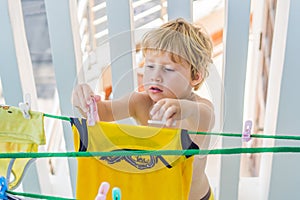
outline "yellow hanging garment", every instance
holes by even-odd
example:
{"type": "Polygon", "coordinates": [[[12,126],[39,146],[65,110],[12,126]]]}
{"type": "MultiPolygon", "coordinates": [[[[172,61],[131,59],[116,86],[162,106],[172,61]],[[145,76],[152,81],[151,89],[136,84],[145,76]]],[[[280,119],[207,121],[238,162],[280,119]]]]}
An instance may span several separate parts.
{"type": "MultiPolygon", "coordinates": [[[[43,119],[43,113],[38,112],[30,111],[31,119],[25,119],[20,109],[16,107],[10,106],[6,106],[0,105],[0,153],[28,152],[38,152],[38,145],[45,144],[45,137],[43,119]]],[[[6,177],[6,178],[10,177],[8,181],[8,185],[9,189],[13,189],[18,186],[22,178],[24,171],[32,159],[23,158],[21,159],[0,159],[0,175],[6,177]]]]}
{"type": "MultiPolygon", "coordinates": [[[[88,158],[78,158],[78,168],[76,198],[81,199],[88,200],[96,197],[100,183],[105,181],[110,183],[111,187],[119,187],[122,192],[122,199],[126,199],[133,200],[137,199],[150,200],[187,200],[190,188],[192,173],[193,156],[188,157],[184,156],[149,156],[143,155],[141,156],[107,156],[88,158]]],[[[163,129],[151,127],[124,125],[104,122],[99,122],[94,126],[87,127],[85,119],[72,118],[71,121],[74,138],[75,149],[79,151],[86,151],[91,152],[95,151],[140,150],[180,150],[190,148],[198,148],[190,139],[184,130],[174,129],[163,129]]],[[[111,199],[111,192],[109,192],[107,199],[111,199]]]]}

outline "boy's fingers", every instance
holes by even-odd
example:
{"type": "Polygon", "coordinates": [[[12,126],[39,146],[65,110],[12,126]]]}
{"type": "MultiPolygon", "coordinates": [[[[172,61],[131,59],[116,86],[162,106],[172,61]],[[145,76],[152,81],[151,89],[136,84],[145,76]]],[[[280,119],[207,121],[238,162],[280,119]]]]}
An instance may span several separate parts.
{"type": "Polygon", "coordinates": [[[78,98],[80,102],[80,108],[85,112],[87,112],[89,109],[87,99],[88,97],[86,95],[87,91],[86,93],[85,88],[83,85],[78,91],[78,98]]]}
{"type": "Polygon", "coordinates": [[[151,110],[150,113],[151,116],[154,116],[157,112],[158,110],[159,112],[160,106],[158,104],[154,104],[154,105],[151,110]]]}
{"type": "Polygon", "coordinates": [[[90,104],[91,102],[91,97],[95,96],[94,95],[94,93],[91,89],[87,84],[84,84],[81,89],[82,89],[82,92],[85,100],[87,104],[90,104]]]}
{"type": "Polygon", "coordinates": [[[150,112],[150,115],[154,115],[158,112],[162,112],[159,110],[161,110],[165,103],[165,101],[163,100],[158,100],[160,101],[156,102],[150,112]]]}
{"type": "Polygon", "coordinates": [[[166,126],[169,127],[170,127],[174,126],[175,120],[173,118],[169,118],[166,122],[166,126]]]}
{"type": "Polygon", "coordinates": [[[101,99],[102,98],[98,95],[95,95],[94,97],[96,102],[99,102],[101,99]]]}
{"type": "Polygon", "coordinates": [[[160,118],[159,117],[157,113],[153,114],[155,115],[152,115],[151,119],[154,120],[160,121],[162,119],[160,118]]]}
{"type": "Polygon", "coordinates": [[[168,109],[164,112],[163,119],[165,119],[167,122],[169,119],[173,119],[175,117],[176,113],[176,107],[175,106],[172,106],[168,107],[168,109]]]}
{"type": "Polygon", "coordinates": [[[84,101],[83,100],[81,89],[76,89],[78,90],[74,91],[73,96],[73,105],[78,108],[83,109],[84,109],[83,106],[82,107],[84,101]]]}
{"type": "Polygon", "coordinates": [[[162,106],[160,109],[155,112],[152,116],[152,119],[157,120],[161,120],[159,121],[163,120],[164,112],[165,114],[165,110],[162,106]]]}
{"type": "Polygon", "coordinates": [[[169,108],[165,106],[162,106],[159,113],[160,118],[161,118],[164,120],[168,118],[165,118],[166,113],[169,108]]]}
{"type": "Polygon", "coordinates": [[[176,120],[174,115],[173,117],[172,117],[168,119],[167,118],[166,125],[168,127],[172,127],[176,126],[176,120]]]}
{"type": "Polygon", "coordinates": [[[83,84],[76,86],[76,87],[73,92],[72,98],[73,102],[73,105],[78,108],[81,113],[83,112],[87,112],[89,108],[88,106],[88,102],[91,96],[93,96],[93,92],[87,84],[83,84]]]}

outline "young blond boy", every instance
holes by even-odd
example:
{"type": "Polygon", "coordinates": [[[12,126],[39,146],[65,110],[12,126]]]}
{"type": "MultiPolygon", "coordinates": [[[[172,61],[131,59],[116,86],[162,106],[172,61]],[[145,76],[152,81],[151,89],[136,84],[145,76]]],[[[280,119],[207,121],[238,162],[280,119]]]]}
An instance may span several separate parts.
{"type": "MultiPolygon", "coordinates": [[[[212,103],[208,100],[201,97],[192,91],[199,88],[208,74],[208,67],[211,62],[212,50],[212,44],[210,39],[201,29],[182,19],[178,19],[168,22],[157,29],[149,31],[144,37],[142,41],[142,49],[145,61],[143,82],[144,92],[134,92],[119,99],[106,101],[101,101],[87,84],[78,85],[73,92],[73,105],[78,108],[83,115],[88,111],[92,96],[96,98],[98,107],[98,113],[101,121],[114,121],[130,117],[132,117],[141,125],[148,125],[148,120],[164,121],[166,127],[175,127],[195,131],[210,131],[214,123],[214,113],[212,103]]],[[[208,180],[205,172],[206,160],[205,156],[196,156],[194,160],[193,169],[193,175],[189,199],[191,200],[208,199],[213,199],[208,180]]],[[[209,140],[206,136],[194,135],[190,138],[202,149],[206,148],[209,140]]]]}

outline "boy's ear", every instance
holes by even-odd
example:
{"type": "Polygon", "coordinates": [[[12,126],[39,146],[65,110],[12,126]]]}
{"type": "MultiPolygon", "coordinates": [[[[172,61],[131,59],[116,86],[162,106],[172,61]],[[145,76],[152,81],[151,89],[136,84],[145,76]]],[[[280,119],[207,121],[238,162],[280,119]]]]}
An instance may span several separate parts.
{"type": "Polygon", "coordinates": [[[195,86],[202,82],[202,74],[199,72],[197,72],[194,77],[192,81],[191,79],[191,85],[194,86],[195,86]]]}

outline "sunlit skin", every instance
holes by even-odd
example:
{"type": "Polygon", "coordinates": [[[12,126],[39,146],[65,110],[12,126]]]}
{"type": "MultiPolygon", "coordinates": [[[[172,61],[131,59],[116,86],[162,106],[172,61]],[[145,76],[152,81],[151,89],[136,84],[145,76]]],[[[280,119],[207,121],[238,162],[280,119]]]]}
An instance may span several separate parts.
{"type": "Polygon", "coordinates": [[[144,76],[143,81],[144,87],[147,93],[154,102],[156,102],[164,98],[183,99],[187,99],[191,98],[192,93],[192,85],[191,74],[190,69],[187,63],[178,64],[173,62],[170,58],[169,53],[154,54],[150,52],[146,54],[144,69],[144,76]]]}
{"type": "MultiPolygon", "coordinates": [[[[81,113],[85,116],[92,97],[96,97],[98,108],[98,113],[101,121],[114,121],[130,117],[132,117],[141,125],[148,125],[148,120],[164,120],[167,127],[171,127],[175,121],[175,127],[197,131],[209,131],[214,122],[213,106],[210,101],[195,94],[192,90],[193,86],[202,81],[200,72],[192,81],[190,67],[187,62],[180,63],[176,63],[171,60],[169,53],[153,53],[149,52],[145,55],[144,76],[143,80],[145,91],[141,92],[134,92],[119,99],[106,101],[100,99],[92,90],[87,84],[78,85],[75,89],[73,95],[73,105],[77,107],[81,113]]],[[[195,157],[193,172],[193,178],[190,196],[191,200],[204,196],[208,192],[209,184],[207,178],[204,172],[206,163],[206,157],[199,158],[195,157]]],[[[204,136],[192,136],[192,140],[201,148],[206,148],[204,136]]]]}

